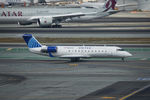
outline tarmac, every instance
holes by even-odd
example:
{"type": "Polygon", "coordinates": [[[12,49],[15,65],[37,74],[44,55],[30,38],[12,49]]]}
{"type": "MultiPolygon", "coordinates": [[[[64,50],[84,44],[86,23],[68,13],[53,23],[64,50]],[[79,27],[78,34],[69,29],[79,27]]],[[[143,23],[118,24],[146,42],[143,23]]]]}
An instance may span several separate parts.
{"type": "Polygon", "coordinates": [[[143,100],[148,100],[149,96],[150,72],[149,74],[150,69],[149,65],[150,56],[149,58],[150,51],[150,46],[134,45],[133,47],[130,45],[125,45],[123,48],[133,54],[133,57],[129,58],[128,57],[124,63],[121,59],[108,58],[108,59],[101,58],[83,59],[79,62],[71,62],[67,59],[54,58],[46,57],[30,53],[26,47],[23,47],[26,45],[18,46],[14,47],[10,45],[6,47],[5,46],[0,48],[1,55],[0,60],[0,99],[3,100],[59,100],[57,99],[66,100],[125,100],[142,100],[140,99],[136,99],[140,96],[143,100]]]}
{"type": "MultiPolygon", "coordinates": [[[[138,98],[142,93],[142,100],[148,100],[149,96],[149,84],[150,80],[149,75],[150,68],[149,67],[149,61],[145,60],[129,60],[125,62],[118,60],[87,60],[75,63],[68,62],[67,60],[34,60],[28,59],[30,60],[24,59],[0,59],[0,73],[2,73],[1,77],[0,86],[0,98],[3,100],[59,100],[57,99],[66,100],[88,100],[90,99],[84,99],[92,95],[95,98],[89,100],[105,100],[104,99],[108,100],[108,98],[113,98],[113,100],[133,100],[125,97],[132,94],[132,98],[138,98]],[[144,94],[145,86],[148,95],[144,94]],[[96,96],[95,94],[96,91],[96,96]]],[[[141,100],[140,98],[135,100],[141,100]]]]}

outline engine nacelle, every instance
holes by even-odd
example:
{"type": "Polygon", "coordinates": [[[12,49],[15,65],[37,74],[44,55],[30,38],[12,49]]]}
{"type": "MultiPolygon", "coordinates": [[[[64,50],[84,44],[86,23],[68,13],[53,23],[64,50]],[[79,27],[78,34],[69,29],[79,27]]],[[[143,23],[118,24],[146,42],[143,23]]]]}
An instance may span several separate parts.
{"type": "Polygon", "coordinates": [[[50,52],[57,52],[57,47],[55,46],[51,46],[47,48],[47,51],[50,52]]]}
{"type": "Polygon", "coordinates": [[[21,21],[17,23],[20,25],[31,25],[32,23],[33,22],[25,21],[21,21]]]}
{"type": "Polygon", "coordinates": [[[38,23],[40,27],[47,27],[51,26],[51,25],[53,22],[53,18],[51,17],[41,17],[40,19],[39,17],[38,23]]]}
{"type": "Polygon", "coordinates": [[[41,52],[46,53],[51,52],[55,53],[53,52],[57,52],[57,47],[55,46],[43,46],[42,45],[41,52]]]}

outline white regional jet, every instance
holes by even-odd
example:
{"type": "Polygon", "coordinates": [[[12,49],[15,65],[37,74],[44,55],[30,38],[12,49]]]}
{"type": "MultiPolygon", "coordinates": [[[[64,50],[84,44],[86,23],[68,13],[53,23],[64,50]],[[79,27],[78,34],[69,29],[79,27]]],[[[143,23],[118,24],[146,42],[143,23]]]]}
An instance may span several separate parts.
{"type": "Polygon", "coordinates": [[[48,46],[42,45],[36,40],[34,36],[31,35],[33,34],[24,34],[23,37],[26,43],[27,44],[30,51],[36,54],[52,57],[67,58],[71,59],[71,61],[77,61],[81,58],[88,58],[103,57],[101,58],[105,57],[108,58],[106,57],[115,58],[122,58],[123,61],[124,59],[124,58],[132,56],[133,55],[128,52],[123,50],[122,48],[114,46],[48,46]]]}
{"type": "Polygon", "coordinates": [[[103,17],[119,12],[115,10],[116,0],[106,0],[106,1],[103,7],[97,8],[99,9],[93,8],[60,8],[40,7],[36,7],[16,8],[4,8],[0,9],[0,22],[7,23],[14,23],[18,22],[18,24],[23,25],[29,25],[33,23],[37,23],[40,27],[61,27],[60,23],[63,22],[76,21],[85,20],[89,20],[103,17]]]}

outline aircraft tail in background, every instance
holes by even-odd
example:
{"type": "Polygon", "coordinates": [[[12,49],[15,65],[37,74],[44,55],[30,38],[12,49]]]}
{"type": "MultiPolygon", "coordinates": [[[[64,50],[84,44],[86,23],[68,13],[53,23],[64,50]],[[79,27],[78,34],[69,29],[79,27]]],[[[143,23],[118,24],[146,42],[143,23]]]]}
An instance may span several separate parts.
{"type": "Polygon", "coordinates": [[[116,0],[106,0],[105,4],[104,5],[104,11],[102,12],[105,12],[109,10],[115,10],[116,2],[117,4],[116,0]]]}

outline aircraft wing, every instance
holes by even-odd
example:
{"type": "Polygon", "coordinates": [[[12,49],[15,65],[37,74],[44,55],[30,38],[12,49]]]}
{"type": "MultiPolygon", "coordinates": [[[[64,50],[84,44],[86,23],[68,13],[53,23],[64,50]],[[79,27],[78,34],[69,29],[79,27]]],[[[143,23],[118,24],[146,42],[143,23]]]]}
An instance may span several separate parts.
{"type": "Polygon", "coordinates": [[[125,7],[132,6],[136,6],[138,4],[118,4],[120,5],[116,5],[116,7],[125,7]]]}
{"type": "Polygon", "coordinates": [[[83,13],[70,13],[72,14],[67,14],[57,15],[43,16],[33,16],[28,20],[34,22],[35,22],[39,19],[43,17],[47,18],[52,17],[55,22],[56,20],[60,21],[70,18],[76,17],[85,16],[85,14],[83,13]]]}
{"type": "Polygon", "coordinates": [[[73,13],[69,14],[65,14],[61,15],[52,16],[54,21],[55,20],[63,21],[69,18],[72,19],[70,18],[76,17],[85,16],[85,14],[83,13],[73,13]]]}
{"type": "Polygon", "coordinates": [[[91,56],[85,55],[87,56],[83,55],[62,55],[64,56],[60,56],[60,58],[87,58],[91,56]]]}
{"type": "Polygon", "coordinates": [[[54,18],[62,18],[75,17],[84,16],[86,14],[82,13],[73,13],[69,14],[65,14],[61,15],[51,16],[54,18]]]}
{"type": "Polygon", "coordinates": [[[42,17],[51,17],[55,19],[59,19],[63,18],[61,19],[65,18],[63,19],[68,18],[75,17],[84,16],[86,14],[82,13],[74,13],[70,14],[66,14],[60,15],[56,15],[52,16],[54,15],[50,16],[52,15],[48,16],[34,16],[29,19],[30,20],[36,20],[42,17]]]}
{"type": "Polygon", "coordinates": [[[123,11],[121,10],[111,10],[107,12],[111,15],[112,14],[113,14],[123,11]]]}

